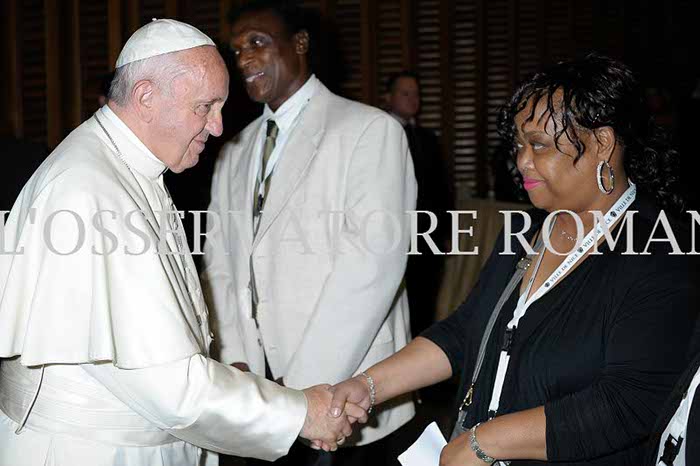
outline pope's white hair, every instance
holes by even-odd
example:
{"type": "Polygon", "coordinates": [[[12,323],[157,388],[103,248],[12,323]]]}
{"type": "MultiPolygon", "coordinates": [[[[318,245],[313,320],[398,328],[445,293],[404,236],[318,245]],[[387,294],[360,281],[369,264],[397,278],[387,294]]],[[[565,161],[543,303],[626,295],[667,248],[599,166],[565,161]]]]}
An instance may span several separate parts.
{"type": "Polygon", "coordinates": [[[120,106],[124,106],[128,104],[131,98],[131,92],[135,84],[143,80],[148,80],[152,82],[159,88],[169,93],[171,84],[174,78],[190,69],[181,57],[182,54],[176,52],[161,55],[137,61],[121,66],[115,70],[115,74],[110,86],[108,100],[114,102],[120,106]]]}

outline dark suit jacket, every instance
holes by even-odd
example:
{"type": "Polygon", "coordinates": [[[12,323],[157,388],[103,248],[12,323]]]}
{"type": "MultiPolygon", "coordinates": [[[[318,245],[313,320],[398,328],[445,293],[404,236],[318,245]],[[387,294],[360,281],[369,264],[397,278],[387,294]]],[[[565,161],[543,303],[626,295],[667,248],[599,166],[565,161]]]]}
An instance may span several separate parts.
{"type": "MultiPolygon", "coordinates": [[[[445,239],[449,236],[451,216],[445,212],[453,208],[452,191],[438,139],[431,130],[418,126],[406,125],[404,128],[406,132],[413,161],[418,187],[418,192],[416,204],[416,210],[422,210],[434,212],[438,217],[438,228],[432,236],[436,240],[445,239]]],[[[419,231],[424,231],[429,227],[429,222],[426,216],[419,216],[419,231]]]]}

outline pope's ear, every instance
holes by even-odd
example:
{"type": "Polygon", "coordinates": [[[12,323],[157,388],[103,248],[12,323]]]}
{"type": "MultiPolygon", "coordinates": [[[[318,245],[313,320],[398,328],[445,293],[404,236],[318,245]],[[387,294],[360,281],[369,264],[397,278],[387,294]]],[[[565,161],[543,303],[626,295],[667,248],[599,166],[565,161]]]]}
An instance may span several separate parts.
{"type": "Polygon", "coordinates": [[[155,88],[153,83],[148,80],[141,80],[136,83],[132,89],[132,101],[134,109],[143,122],[150,122],[154,116],[154,94],[155,88]]]}

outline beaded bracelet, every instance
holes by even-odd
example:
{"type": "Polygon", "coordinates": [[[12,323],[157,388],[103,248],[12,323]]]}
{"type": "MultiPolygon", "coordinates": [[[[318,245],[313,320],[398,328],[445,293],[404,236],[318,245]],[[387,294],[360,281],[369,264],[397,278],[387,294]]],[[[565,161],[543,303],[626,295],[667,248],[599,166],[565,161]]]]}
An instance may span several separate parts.
{"type": "Polygon", "coordinates": [[[492,457],[491,457],[482,450],[476,438],[476,430],[482,423],[478,423],[470,429],[470,438],[469,436],[471,450],[475,453],[478,458],[488,464],[493,464],[496,460],[492,457]]]}
{"type": "Polygon", "coordinates": [[[371,413],[375,405],[376,397],[376,387],[373,378],[365,372],[360,373],[365,377],[369,386],[370,407],[367,411],[367,414],[371,413]]]}

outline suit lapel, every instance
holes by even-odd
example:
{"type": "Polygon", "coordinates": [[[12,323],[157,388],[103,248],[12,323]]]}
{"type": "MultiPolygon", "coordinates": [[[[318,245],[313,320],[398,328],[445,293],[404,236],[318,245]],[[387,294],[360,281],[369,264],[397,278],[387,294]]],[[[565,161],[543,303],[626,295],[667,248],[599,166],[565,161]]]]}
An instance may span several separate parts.
{"type": "Polygon", "coordinates": [[[329,91],[319,81],[319,89],[300,116],[301,120],[293,131],[285,145],[284,152],[277,165],[272,176],[272,184],[265,205],[259,228],[253,242],[254,249],[271,225],[277,218],[302,180],[309,166],[316,154],[325,130],[326,115],[329,91]]]}

